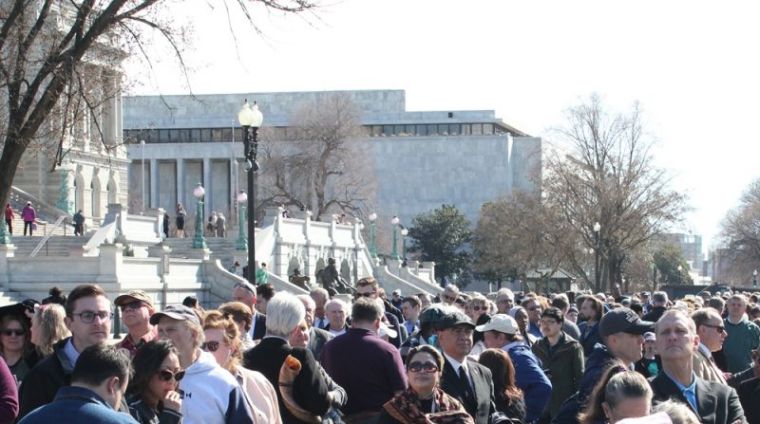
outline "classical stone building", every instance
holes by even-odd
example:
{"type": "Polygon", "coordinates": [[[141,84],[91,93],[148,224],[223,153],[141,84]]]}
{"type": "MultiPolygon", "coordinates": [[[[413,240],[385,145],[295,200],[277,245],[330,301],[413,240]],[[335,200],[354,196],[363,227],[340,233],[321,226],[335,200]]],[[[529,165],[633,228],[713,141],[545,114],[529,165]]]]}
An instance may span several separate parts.
{"type": "MultiPolygon", "coordinates": [[[[345,92],[359,108],[364,132],[363,141],[372,145],[378,211],[381,220],[396,215],[406,224],[417,214],[432,210],[444,203],[456,205],[475,225],[482,204],[517,190],[537,191],[541,175],[541,139],[527,135],[503,122],[492,110],[470,111],[406,111],[404,90],[363,90],[345,92]]],[[[245,99],[256,100],[264,116],[264,126],[285,129],[293,112],[301,105],[331,95],[336,92],[294,92],[290,93],[257,93],[190,96],[129,96],[124,98],[124,134],[131,163],[129,177],[129,210],[134,213],[149,208],[164,208],[172,213],[177,202],[193,206],[192,190],[200,181],[206,189],[206,213],[214,210],[234,217],[235,194],[245,187],[245,172],[242,166],[242,134],[237,122],[237,113],[245,99]]]]}

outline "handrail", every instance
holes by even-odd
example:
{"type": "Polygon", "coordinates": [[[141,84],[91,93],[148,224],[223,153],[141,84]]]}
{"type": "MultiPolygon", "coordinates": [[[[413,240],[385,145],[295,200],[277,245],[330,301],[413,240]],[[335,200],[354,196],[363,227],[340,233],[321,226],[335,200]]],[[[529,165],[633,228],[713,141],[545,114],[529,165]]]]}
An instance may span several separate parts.
{"type": "Polygon", "coordinates": [[[27,201],[33,201],[36,205],[44,207],[46,209],[50,209],[57,214],[67,217],[69,216],[69,213],[60,209],[57,207],[46,202],[41,200],[35,196],[15,186],[11,186],[11,191],[16,193],[25,197],[27,201]]]}
{"type": "Polygon", "coordinates": [[[45,244],[46,244],[57,228],[61,226],[66,217],[62,215],[63,216],[59,216],[50,232],[45,235],[42,239],[32,251],[29,257],[35,257],[39,252],[45,244]]]}

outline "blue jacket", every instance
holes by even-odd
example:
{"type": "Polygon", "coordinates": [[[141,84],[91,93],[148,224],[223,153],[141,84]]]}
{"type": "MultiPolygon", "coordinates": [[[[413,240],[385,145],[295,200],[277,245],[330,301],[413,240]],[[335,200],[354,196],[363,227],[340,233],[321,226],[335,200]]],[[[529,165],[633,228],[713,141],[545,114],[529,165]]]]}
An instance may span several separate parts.
{"type": "Polygon", "coordinates": [[[579,340],[583,347],[584,353],[584,358],[590,358],[591,355],[597,343],[602,343],[601,337],[598,330],[599,326],[598,322],[592,327],[589,330],[587,322],[583,322],[578,325],[581,334],[581,338],[579,340]]]}
{"type": "Polygon", "coordinates": [[[544,373],[541,367],[540,362],[527,345],[523,344],[519,344],[509,348],[507,352],[514,365],[515,370],[516,386],[523,391],[527,410],[525,422],[530,423],[539,419],[550,400],[552,389],[551,383],[544,373]]]}
{"type": "Polygon", "coordinates": [[[44,424],[48,423],[65,424],[95,423],[104,424],[140,424],[129,415],[116,411],[97,394],[91,390],[83,387],[67,386],[59,389],[52,403],[46,405],[36,409],[22,419],[18,424],[44,424]]]}

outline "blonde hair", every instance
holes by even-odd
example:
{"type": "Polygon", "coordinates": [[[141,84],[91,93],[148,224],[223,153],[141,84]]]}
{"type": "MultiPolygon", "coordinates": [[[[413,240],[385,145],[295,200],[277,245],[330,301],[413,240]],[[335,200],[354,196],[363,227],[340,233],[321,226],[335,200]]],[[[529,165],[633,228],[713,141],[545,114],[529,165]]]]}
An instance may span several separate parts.
{"type": "Polygon", "coordinates": [[[238,326],[233,319],[227,317],[222,312],[215,310],[207,312],[204,319],[203,330],[211,329],[222,330],[225,343],[229,346],[231,353],[230,359],[227,364],[219,364],[224,368],[234,374],[236,371],[242,358],[241,343],[238,326]]]}
{"type": "Polygon", "coordinates": [[[41,355],[45,356],[53,353],[55,344],[71,335],[64,321],[66,314],[64,307],[58,304],[53,303],[45,305],[41,305],[35,309],[34,318],[39,324],[39,339],[36,348],[41,355]]]}

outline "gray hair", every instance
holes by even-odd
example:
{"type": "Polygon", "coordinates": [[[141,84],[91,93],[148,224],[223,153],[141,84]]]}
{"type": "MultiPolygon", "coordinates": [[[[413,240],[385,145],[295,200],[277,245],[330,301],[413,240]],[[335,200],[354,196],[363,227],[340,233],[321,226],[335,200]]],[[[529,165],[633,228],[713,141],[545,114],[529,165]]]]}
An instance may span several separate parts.
{"type": "Polygon", "coordinates": [[[300,294],[296,296],[299,300],[301,300],[305,307],[308,305],[309,308],[313,310],[316,308],[316,304],[314,300],[315,299],[312,299],[310,295],[304,294],[300,294]]]}
{"type": "Polygon", "coordinates": [[[322,295],[325,299],[329,299],[330,298],[329,294],[327,290],[321,287],[319,287],[312,289],[309,293],[310,297],[316,294],[318,294],[322,295]]]}
{"type": "Polygon", "coordinates": [[[449,284],[445,286],[444,290],[450,291],[451,292],[458,293],[460,292],[459,287],[453,284],[449,284]]]}
{"type": "Polygon", "coordinates": [[[659,339],[659,329],[663,321],[667,319],[678,318],[683,319],[691,335],[696,335],[696,325],[694,321],[690,317],[687,313],[680,309],[671,309],[664,312],[660,319],[655,323],[654,327],[655,333],[659,339]]]}
{"type": "Polygon", "coordinates": [[[663,305],[667,303],[668,301],[668,296],[666,292],[662,291],[657,291],[653,293],[651,297],[652,303],[663,304],[663,305]]]}
{"type": "Polygon", "coordinates": [[[324,307],[325,311],[329,308],[334,305],[339,305],[343,308],[344,312],[349,312],[347,311],[348,307],[348,304],[344,301],[340,299],[336,298],[332,298],[334,299],[331,299],[326,303],[324,307]]]}
{"type": "Polygon", "coordinates": [[[270,300],[267,305],[267,313],[266,334],[276,336],[287,338],[296,326],[305,319],[305,308],[301,300],[291,293],[285,292],[277,292],[270,300]]]}
{"type": "Polygon", "coordinates": [[[670,400],[655,404],[652,410],[653,413],[663,412],[667,414],[673,424],[700,424],[700,420],[692,411],[688,406],[682,403],[670,400]]]}

